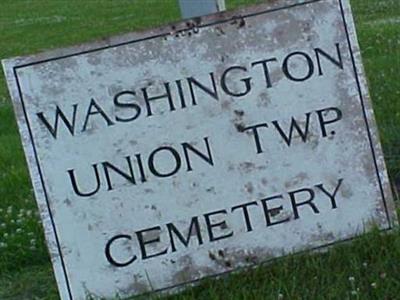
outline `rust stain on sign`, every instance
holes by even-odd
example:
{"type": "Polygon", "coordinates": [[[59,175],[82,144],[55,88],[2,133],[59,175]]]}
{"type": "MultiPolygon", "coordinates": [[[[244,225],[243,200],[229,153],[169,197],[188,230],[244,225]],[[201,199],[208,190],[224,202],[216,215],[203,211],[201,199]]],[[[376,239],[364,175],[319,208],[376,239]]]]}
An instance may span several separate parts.
{"type": "Polygon", "coordinates": [[[286,0],[191,20],[158,29],[111,38],[107,41],[26,57],[10,59],[3,62],[31,174],[62,299],[84,299],[87,294],[105,297],[134,295],[163,290],[260,263],[291,253],[318,248],[355,237],[374,225],[383,230],[391,229],[396,222],[391,193],[371,108],[348,0],[326,0],[298,1],[286,0]]]}

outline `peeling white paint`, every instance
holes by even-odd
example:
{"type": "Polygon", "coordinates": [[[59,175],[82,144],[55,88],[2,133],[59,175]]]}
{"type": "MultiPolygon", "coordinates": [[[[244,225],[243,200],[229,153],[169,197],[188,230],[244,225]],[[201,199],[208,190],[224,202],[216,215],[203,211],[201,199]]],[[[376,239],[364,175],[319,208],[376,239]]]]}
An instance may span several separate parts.
{"type": "Polygon", "coordinates": [[[136,295],[156,290],[162,290],[263,262],[294,252],[315,249],[355,237],[374,225],[383,230],[390,229],[396,222],[392,198],[368,94],[350,8],[347,0],[294,1],[287,0],[220,14],[140,33],[134,33],[100,42],[28,57],[10,59],[3,62],[38,203],[62,299],[85,299],[86,292],[103,297],[136,295]],[[71,122],[75,105],[77,126],[73,137],[64,124],[54,138],[38,114],[43,113],[51,127],[57,105],[71,122]],[[293,116],[304,129],[308,113],[310,119],[309,134],[304,142],[298,134],[289,147],[277,128],[287,131],[293,116]],[[215,75],[218,99],[196,86],[194,106],[187,77],[193,77],[211,90],[210,72],[215,75]],[[150,105],[143,100],[146,92],[154,96],[166,93],[166,81],[169,85],[175,108],[164,98],[151,102],[152,115],[148,117],[150,105]],[[132,164],[135,182],[103,164],[108,162],[128,173],[127,158],[132,164]],[[261,65],[254,62],[270,58],[269,83],[261,65]],[[265,123],[259,130],[260,146],[250,126],[265,123]],[[180,239],[172,226],[186,239],[191,224],[193,225],[188,245],[180,239]],[[93,164],[98,168],[101,185],[95,192],[96,181],[93,164]],[[182,106],[177,79],[182,85],[186,103],[182,106]],[[331,59],[321,56],[319,65],[316,49],[323,50],[331,59]],[[92,103],[93,98],[110,120],[106,119],[92,103]],[[75,174],[79,185],[74,189],[71,174],[75,174]],[[289,78],[306,77],[308,71],[311,75],[301,82],[289,78]],[[93,192],[91,196],[79,195],[78,191],[93,192]],[[117,106],[115,96],[125,92],[117,106]],[[238,205],[245,205],[250,219],[238,205]],[[188,143],[204,156],[193,152],[188,143]],[[146,173],[140,173],[140,162],[146,173]],[[233,67],[225,79],[223,74],[233,67]],[[133,117],[140,108],[140,116],[133,117]],[[321,119],[327,123],[322,128],[321,119]]]}

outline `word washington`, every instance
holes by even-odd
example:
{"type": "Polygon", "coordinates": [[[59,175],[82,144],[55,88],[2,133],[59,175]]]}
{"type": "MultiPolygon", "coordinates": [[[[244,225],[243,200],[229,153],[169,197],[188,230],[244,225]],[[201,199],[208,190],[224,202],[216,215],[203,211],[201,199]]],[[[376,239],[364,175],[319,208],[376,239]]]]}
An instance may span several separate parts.
{"type": "Polygon", "coordinates": [[[340,178],[333,184],[318,183],[313,186],[303,187],[280,194],[270,196],[256,201],[248,202],[229,208],[208,212],[200,216],[192,217],[186,228],[179,228],[173,223],[155,226],[137,231],[128,232],[111,237],[105,245],[105,257],[110,264],[117,267],[126,267],[139,260],[145,260],[164,255],[195,245],[199,246],[205,243],[212,243],[224,239],[232,238],[237,232],[229,222],[229,218],[242,218],[242,228],[247,232],[251,232],[255,229],[253,225],[253,219],[261,214],[265,220],[265,228],[282,224],[293,220],[300,219],[305,210],[318,214],[323,213],[322,209],[336,210],[338,206],[337,196],[344,179],[340,178]],[[128,249],[136,249],[129,254],[121,255],[128,249]]]}
{"type": "Polygon", "coordinates": [[[186,109],[191,106],[199,105],[199,95],[208,98],[214,103],[218,103],[223,95],[231,98],[247,96],[255,87],[254,82],[255,77],[261,77],[266,89],[273,88],[282,77],[293,82],[303,82],[324,75],[330,67],[343,69],[343,63],[340,44],[337,43],[328,50],[316,47],[310,51],[294,51],[280,58],[272,57],[255,60],[246,65],[231,65],[222,69],[221,71],[178,79],[172,82],[164,82],[147,80],[146,86],[131,90],[121,90],[109,99],[105,97],[98,99],[93,98],[78,102],[69,107],[56,106],[53,112],[38,112],[37,116],[40,122],[54,139],[58,139],[60,131],[73,136],[88,131],[92,132],[101,128],[100,124],[103,123],[105,127],[113,126],[119,123],[130,123],[142,117],[151,117],[169,112],[186,109]],[[95,121],[97,126],[92,126],[95,121]]]}

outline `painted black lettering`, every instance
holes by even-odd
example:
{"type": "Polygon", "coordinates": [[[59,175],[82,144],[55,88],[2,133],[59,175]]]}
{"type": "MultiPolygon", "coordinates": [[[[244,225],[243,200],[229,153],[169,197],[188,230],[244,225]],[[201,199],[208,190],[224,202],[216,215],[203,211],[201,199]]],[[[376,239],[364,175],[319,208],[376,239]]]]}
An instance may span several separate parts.
{"type": "Polygon", "coordinates": [[[301,138],[303,142],[306,142],[307,140],[309,129],[310,117],[311,113],[306,113],[306,118],[305,122],[304,129],[302,129],[297,120],[293,117],[292,116],[289,132],[289,134],[286,134],[284,130],[280,126],[278,121],[274,121],[272,122],[275,127],[279,133],[280,135],[288,146],[292,146],[291,145],[293,138],[293,132],[296,131],[301,138]]]}
{"type": "Polygon", "coordinates": [[[317,188],[321,190],[324,194],[328,196],[331,202],[332,208],[332,209],[336,209],[337,208],[336,195],[343,181],[343,178],[342,178],[338,180],[338,183],[333,192],[333,193],[330,192],[326,190],[323,184],[314,185],[317,187],[317,188]]]}
{"type": "Polygon", "coordinates": [[[311,58],[308,54],[303,52],[298,51],[290,54],[284,59],[282,67],[283,72],[287,78],[293,81],[300,82],[304,81],[308,79],[313,75],[314,71],[314,66],[313,62],[311,58]],[[290,60],[293,58],[305,58],[307,64],[306,73],[304,76],[295,76],[292,72],[289,66],[290,66],[290,60]]]}
{"type": "Polygon", "coordinates": [[[82,132],[86,131],[89,120],[90,117],[94,115],[100,115],[106,122],[108,126],[110,126],[115,125],[103,110],[92,97],[89,107],[88,108],[88,109],[84,123],[82,130],[82,132]],[[94,111],[93,109],[94,107],[94,111]]]}
{"type": "Polygon", "coordinates": [[[211,151],[208,139],[208,137],[205,137],[204,140],[206,147],[207,154],[204,153],[199,150],[192,145],[188,143],[182,143],[184,155],[186,160],[187,166],[187,170],[188,172],[193,170],[191,162],[189,153],[193,153],[195,154],[210,165],[212,166],[214,165],[211,151]]]}
{"type": "Polygon", "coordinates": [[[317,60],[319,76],[322,76],[323,74],[322,66],[321,61],[321,57],[325,58],[326,59],[338,67],[338,68],[343,69],[343,63],[340,48],[339,42],[334,45],[336,46],[337,58],[335,58],[320,48],[315,48],[315,52],[317,60]]]}
{"type": "Polygon", "coordinates": [[[123,239],[132,240],[131,236],[122,234],[112,237],[107,243],[105,249],[105,254],[106,258],[110,264],[111,264],[118,267],[124,267],[129,265],[134,262],[137,258],[138,257],[135,255],[131,256],[133,257],[131,258],[125,262],[119,262],[113,258],[112,254],[111,253],[111,247],[112,245],[115,241],[123,239]]]}
{"type": "Polygon", "coordinates": [[[222,228],[226,228],[228,227],[226,221],[224,220],[216,223],[212,222],[212,216],[219,215],[226,215],[228,211],[224,210],[219,210],[210,213],[204,214],[204,216],[206,224],[210,242],[212,242],[223,239],[233,236],[233,231],[230,232],[219,236],[215,236],[215,234],[213,230],[213,228],[218,227],[222,229],[222,228]]]}
{"type": "Polygon", "coordinates": [[[225,70],[221,76],[221,87],[226,94],[231,96],[238,97],[244,96],[248,94],[250,92],[251,88],[251,77],[246,77],[239,80],[244,83],[244,89],[241,91],[234,91],[229,88],[228,89],[227,81],[227,77],[230,72],[236,70],[247,72],[247,70],[245,67],[237,66],[231,66],[225,70]]]}
{"type": "MultiPolygon", "coordinates": [[[[330,107],[328,108],[316,111],[317,112],[321,130],[322,134],[323,137],[327,137],[328,134],[326,129],[327,125],[337,122],[341,120],[343,116],[342,111],[338,108],[334,107],[330,107]],[[331,112],[335,115],[333,118],[327,119],[326,118],[331,112]]],[[[336,131],[331,131],[331,134],[334,135],[336,131]]]]}
{"type": "Polygon", "coordinates": [[[127,109],[131,109],[132,111],[132,115],[128,117],[124,117],[116,115],[116,121],[121,122],[129,122],[133,121],[139,117],[141,112],[141,107],[136,103],[132,102],[132,100],[128,102],[127,100],[125,96],[136,96],[135,92],[131,91],[124,91],[117,93],[114,97],[113,101],[116,108],[127,109]],[[126,99],[124,102],[122,99],[126,99]]]}
{"type": "Polygon", "coordinates": [[[118,174],[124,178],[131,183],[135,185],[136,183],[134,175],[134,173],[131,160],[129,156],[125,157],[125,158],[127,162],[128,172],[124,171],[120,168],[106,161],[102,163],[103,168],[107,183],[108,187],[108,190],[113,190],[113,186],[110,175],[110,171],[111,169],[114,173],[118,174]]]}
{"type": "Polygon", "coordinates": [[[245,127],[244,126],[243,131],[252,130],[253,134],[254,134],[255,142],[256,146],[257,154],[263,153],[263,150],[259,135],[258,130],[260,128],[265,127],[263,128],[268,128],[268,124],[266,123],[261,123],[256,125],[245,127]]]}
{"type": "Polygon", "coordinates": [[[216,82],[215,81],[214,75],[211,71],[209,74],[211,80],[212,86],[212,88],[210,88],[201,83],[196,79],[193,77],[186,78],[189,86],[193,105],[197,105],[196,98],[194,90],[194,87],[200,88],[200,90],[201,90],[216,100],[220,100],[219,99],[216,82]]]}
{"type": "Polygon", "coordinates": [[[308,188],[304,188],[289,192],[289,194],[294,214],[295,219],[296,219],[300,218],[299,214],[298,207],[302,206],[307,205],[312,208],[312,209],[315,214],[319,214],[319,210],[313,202],[314,198],[315,198],[315,194],[313,190],[308,188]],[[308,198],[307,199],[300,202],[297,202],[299,195],[303,195],[301,194],[308,196],[308,198]]]}
{"type": "Polygon", "coordinates": [[[174,236],[176,236],[185,247],[188,247],[189,245],[190,240],[192,236],[196,236],[199,245],[203,244],[203,240],[201,235],[200,226],[198,221],[198,217],[193,217],[191,220],[186,239],[182,234],[176,227],[173,223],[170,223],[166,224],[167,229],[168,231],[171,244],[172,252],[178,251],[176,247],[174,236]]]}
{"type": "Polygon", "coordinates": [[[271,226],[287,222],[290,220],[290,216],[285,218],[277,221],[272,221],[271,219],[271,215],[275,216],[279,214],[283,210],[283,206],[282,205],[271,208],[268,207],[267,202],[272,200],[279,199],[283,199],[283,195],[276,195],[278,196],[274,196],[262,199],[261,200],[265,217],[266,222],[266,226],[271,226]]]}
{"type": "Polygon", "coordinates": [[[162,255],[167,253],[168,249],[168,248],[152,254],[148,254],[146,247],[146,245],[152,244],[161,242],[160,241],[161,226],[157,226],[139,231],[136,232],[136,233],[139,244],[143,260],[162,255]],[[155,235],[156,237],[148,239],[146,239],[144,235],[150,235],[154,236],[155,235]]]}
{"type": "Polygon", "coordinates": [[[253,205],[258,206],[257,202],[255,200],[254,202],[250,202],[232,207],[231,210],[233,212],[238,209],[241,209],[243,213],[244,218],[247,232],[249,232],[253,231],[253,227],[252,226],[248,209],[248,207],[253,205]]]}
{"type": "Polygon", "coordinates": [[[63,111],[58,107],[60,106],[56,106],[55,119],[53,127],[48,120],[44,116],[43,112],[37,113],[38,118],[39,118],[46,127],[52,136],[53,136],[56,140],[58,131],[59,123],[59,119],[61,119],[63,123],[68,130],[71,134],[73,137],[75,133],[75,125],[77,109],[78,104],[74,104],[73,106],[72,119],[68,119],[65,115],[63,111]]]}
{"type": "Polygon", "coordinates": [[[268,63],[271,62],[277,62],[277,59],[275,58],[270,58],[272,59],[268,59],[257,61],[252,63],[251,66],[261,65],[263,69],[265,79],[266,83],[266,87],[268,88],[272,87],[272,83],[269,72],[268,63]]]}
{"type": "Polygon", "coordinates": [[[150,155],[148,161],[149,171],[150,169],[151,173],[158,177],[168,177],[173,175],[177,173],[179,170],[181,166],[181,159],[178,152],[173,148],[168,146],[163,146],[154,150],[150,155]],[[163,172],[159,170],[156,166],[155,161],[155,155],[161,152],[163,152],[170,153],[174,159],[175,163],[173,164],[175,165],[171,171],[165,171],[163,172]]]}
{"type": "Polygon", "coordinates": [[[164,83],[163,85],[165,89],[165,93],[160,95],[153,96],[149,96],[148,91],[147,93],[147,88],[142,88],[144,99],[147,110],[147,115],[148,117],[153,115],[152,109],[150,104],[157,100],[166,99],[168,100],[169,110],[171,111],[175,111],[175,108],[171,94],[169,83],[164,83]]]}
{"type": "MultiPolygon", "coordinates": [[[[74,192],[78,195],[82,197],[89,197],[95,194],[99,191],[101,185],[100,183],[100,179],[97,164],[93,164],[92,166],[94,170],[96,181],[96,185],[91,191],[83,192],[82,192],[78,186],[78,185],[77,181],[75,177],[74,171],[75,170],[71,169],[67,171],[69,175],[70,179],[74,192]]],[[[84,182],[88,182],[88,178],[87,180],[86,176],[84,182]]]]}

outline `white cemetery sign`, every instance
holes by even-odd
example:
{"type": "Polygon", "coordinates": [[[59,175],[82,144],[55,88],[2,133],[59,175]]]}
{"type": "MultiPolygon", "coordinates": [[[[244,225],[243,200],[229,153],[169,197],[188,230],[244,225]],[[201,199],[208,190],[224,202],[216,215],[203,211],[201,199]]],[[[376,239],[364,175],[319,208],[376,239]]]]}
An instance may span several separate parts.
{"type": "Polygon", "coordinates": [[[117,37],[104,41],[29,57],[12,58],[3,62],[60,292],[62,299],[83,299],[87,293],[104,297],[137,295],[171,288],[273,259],[291,253],[318,248],[351,239],[374,225],[383,230],[391,229],[396,222],[391,193],[375,125],[348,0],[291,1],[287,0],[195,19],[157,29],[117,37]]]}

